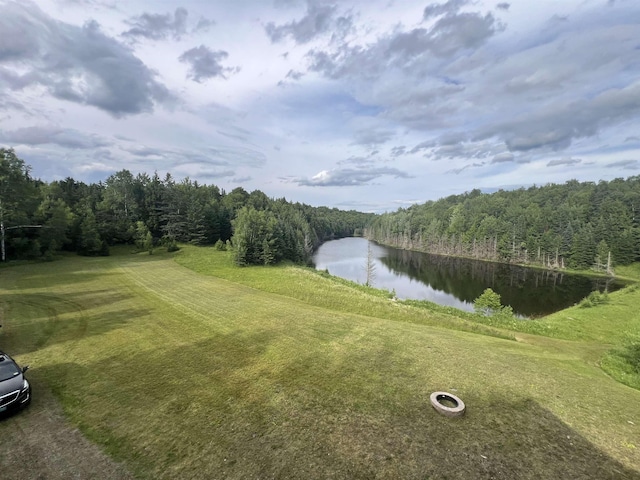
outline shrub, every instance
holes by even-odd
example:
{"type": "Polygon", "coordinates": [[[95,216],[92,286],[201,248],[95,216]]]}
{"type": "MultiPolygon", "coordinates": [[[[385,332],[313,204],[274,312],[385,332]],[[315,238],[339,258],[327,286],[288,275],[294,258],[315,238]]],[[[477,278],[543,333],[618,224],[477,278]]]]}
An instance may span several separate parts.
{"type": "Polygon", "coordinates": [[[167,252],[174,252],[179,250],[180,248],[175,240],[176,239],[167,239],[165,242],[167,252]]]}
{"type": "Polygon", "coordinates": [[[589,308],[594,307],[601,304],[605,304],[609,302],[609,296],[607,292],[593,291],[585,298],[578,304],[582,308],[589,308]]]}
{"type": "Polygon", "coordinates": [[[640,342],[627,345],[620,355],[631,367],[636,373],[640,374],[640,342]]]}
{"type": "Polygon", "coordinates": [[[513,315],[513,309],[509,306],[503,306],[501,303],[501,296],[490,288],[487,288],[474,302],[474,309],[477,313],[481,313],[485,316],[490,316],[498,314],[500,315],[511,316],[513,315]]]}

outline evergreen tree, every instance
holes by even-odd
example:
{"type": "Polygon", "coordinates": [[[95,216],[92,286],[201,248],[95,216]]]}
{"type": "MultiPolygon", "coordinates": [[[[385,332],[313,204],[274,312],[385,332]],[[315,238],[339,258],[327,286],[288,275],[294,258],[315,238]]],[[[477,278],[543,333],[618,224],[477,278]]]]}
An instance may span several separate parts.
{"type": "Polygon", "coordinates": [[[94,213],[88,206],[86,206],[80,210],[80,237],[78,254],[88,256],[108,254],[108,250],[106,247],[106,243],[101,238],[99,234],[94,213]]]}
{"type": "Polygon", "coordinates": [[[30,169],[26,166],[25,162],[17,157],[12,149],[0,148],[0,239],[1,261],[5,261],[8,252],[12,257],[28,252],[32,254],[36,250],[30,243],[38,237],[32,239],[28,237],[29,233],[21,226],[30,224],[36,208],[40,201],[35,182],[30,178],[30,169]]]}
{"type": "Polygon", "coordinates": [[[259,211],[252,207],[245,206],[239,210],[236,218],[233,222],[234,232],[234,240],[235,260],[238,265],[266,264],[273,263],[278,254],[277,250],[274,247],[277,221],[273,213],[266,211],[259,211]]]}
{"type": "Polygon", "coordinates": [[[43,254],[49,256],[58,251],[65,245],[69,243],[70,239],[68,233],[72,224],[74,216],[70,209],[62,199],[53,199],[47,195],[38,208],[35,218],[37,223],[41,224],[40,235],[39,242],[41,246],[43,254]]]}

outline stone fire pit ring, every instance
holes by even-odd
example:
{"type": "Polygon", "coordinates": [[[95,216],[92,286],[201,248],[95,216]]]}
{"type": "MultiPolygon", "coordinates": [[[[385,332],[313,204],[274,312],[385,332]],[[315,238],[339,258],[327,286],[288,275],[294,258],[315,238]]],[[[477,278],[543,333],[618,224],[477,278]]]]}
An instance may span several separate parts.
{"type": "Polygon", "coordinates": [[[455,395],[447,392],[438,391],[431,394],[430,397],[430,401],[434,409],[441,414],[450,417],[457,417],[463,415],[465,412],[466,407],[463,401],[455,395]],[[456,405],[452,407],[448,406],[442,403],[442,401],[447,401],[456,405]]]}

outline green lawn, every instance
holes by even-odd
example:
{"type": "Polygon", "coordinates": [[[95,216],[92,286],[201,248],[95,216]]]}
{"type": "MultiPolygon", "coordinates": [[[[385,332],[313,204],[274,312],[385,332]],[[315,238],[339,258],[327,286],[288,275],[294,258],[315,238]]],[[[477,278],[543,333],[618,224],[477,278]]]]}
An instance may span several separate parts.
{"type": "MultiPolygon", "coordinates": [[[[593,316],[564,327],[562,315],[581,315],[567,311],[542,321],[553,326],[558,338],[534,336],[499,330],[439,311],[435,313],[390,300],[386,295],[293,266],[234,268],[229,253],[207,248],[186,247],[176,254],[132,255],[122,251],[109,258],[70,257],[52,263],[24,265],[0,269],[0,346],[33,367],[29,373],[35,388],[52,388],[72,423],[141,478],[569,478],[640,478],[640,392],[613,380],[597,364],[620,326],[637,328],[637,318],[618,320],[609,327],[598,327],[597,315],[606,315],[611,305],[585,309],[593,316]],[[431,391],[451,390],[467,403],[467,415],[456,420],[440,416],[428,405],[431,391]]],[[[0,435],[10,424],[0,422],[0,435]]]]}

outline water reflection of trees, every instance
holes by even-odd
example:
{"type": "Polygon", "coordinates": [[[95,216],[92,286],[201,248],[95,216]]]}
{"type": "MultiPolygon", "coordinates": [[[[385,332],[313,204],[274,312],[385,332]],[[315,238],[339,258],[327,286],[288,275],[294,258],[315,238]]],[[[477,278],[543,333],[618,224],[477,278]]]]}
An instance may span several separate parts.
{"type": "Polygon", "coordinates": [[[386,256],[379,260],[391,270],[426,284],[437,290],[450,294],[463,301],[472,302],[488,287],[501,294],[503,304],[511,305],[516,313],[527,316],[538,316],[554,312],[577,303],[595,289],[612,291],[621,288],[622,284],[609,278],[593,278],[554,271],[531,269],[513,265],[487,262],[428,254],[403,250],[388,248],[386,256]]]}

